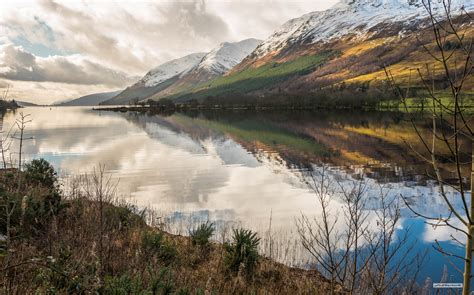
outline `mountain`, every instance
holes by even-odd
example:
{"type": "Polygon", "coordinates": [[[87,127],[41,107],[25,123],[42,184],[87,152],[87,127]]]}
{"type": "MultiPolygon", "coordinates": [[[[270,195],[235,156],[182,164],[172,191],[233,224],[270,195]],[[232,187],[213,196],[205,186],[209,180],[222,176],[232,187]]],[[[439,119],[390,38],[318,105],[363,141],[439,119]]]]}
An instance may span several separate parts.
{"type": "Polygon", "coordinates": [[[151,87],[155,86],[164,81],[177,75],[181,75],[185,73],[196,65],[203,59],[204,53],[195,53],[183,57],[178,59],[173,60],[160,65],[146,74],[138,83],[139,83],[147,87],[151,87]]]}
{"type": "Polygon", "coordinates": [[[238,42],[231,43],[227,42],[222,43],[204,56],[200,62],[187,72],[182,75],[168,87],[158,92],[149,98],[153,99],[157,99],[171,95],[176,95],[180,93],[185,93],[190,90],[199,85],[201,85],[218,77],[222,76],[228,72],[238,64],[259,45],[263,41],[256,39],[248,39],[238,42]]]}
{"type": "Polygon", "coordinates": [[[18,106],[23,107],[28,107],[41,106],[39,105],[34,103],[23,101],[17,101],[19,100],[15,101],[16,102],[18,106]]]}
{"type": "MultiPolygon", "coordinates": [[[[385,77],[383,65],[390,66],[396,79],[407,80],[410,74],[410,68],[413,64],[432,61],[422,46],[434,47],[432,32],[429,27],[428,14],[421,0],[343,0],[326,11],[312,12],[286,22],[241,62],[226,74],[181,93],[171,94],[167,97],[180,101],[196,98],[237,96],[242,94],[259,97],[271,94],[291,95],[312,93],[329,86],[345,87],[349,85],[368,87],[374,85],[381,84],[385,77]]],[[[454,13],[459,13],[461,7],[468,11],[474,11],[474,1],[452,0],[451,9],[454,13]]],[[[466,37],[472,37],[474,33],[471,18],[458,16],[455,21],[464,24],[466,37]]],[[[435,14],[443,14],[441,3],[437,0],[432,2],[435,14]]]]}
{"type": "Polygon", "coordinates": [[[117,91],[100,93],[92,94],[84,96],[56,104],[56,105],[61,106],[95,106],[115,96],[121,92],[123,90],[119,90],[117,91]]]}
{"type": "Polygon", "coordinates": [[[413,24],[426,16],[426,10],[421,0],[342,0],[331,9],[320,12],[313,12],[291,20],[286,23],[277,31],[257,48],[254,53],[254,58],[261,58],[268,54],[274,54],[288,47],[297,44],[313,44],[317,42],[328,42],[334,39],[342,38],[351,35],[357,38],[364,39],[380,30],[384,30],[387,28],[379,25],[384,24],[391,25],[401,22],[405,25],[413,24]]]}
{"type": "Polygon", "coordinates": [[[184,93],[196,87],[225,74],[239,63],[261,43],[261,40],[253,39],[247,39],[239,42],[224,42],[206,54],[202,53],[192,54],[163,64],[152,70],[148,73],[139,81],[115,97],[103,104],[125,104],[135,100],[155,99],[179,93],[184,93]]]}
{"type": "Polygon", "coordinates": [[[108,100],[103,102],[103,104],[127,104],[133,101],[138,101],[143,100],[168,87],[174,82],[178,80],[180,76],[197,66],[205,55],[205,53],[194,53],[189,55],[164,63],[151,70],[141,79],[130,87],[128,87],[122,92],[108,100]]]}
{"type": "MultiPolygon", "coordinates": [[[[231,100],[279,97],[283,102],[291,97],[309,97],[323,94],[331,97],[338,94],[334,89],[364,92],[375,89],[374,97],[381,95],[390,96],[385,89],[386,76],[384,66],[388,66],[394,78],[400,83],[414,83],[412,69],[417,65],[432,63],[433,59],[423,48],[436,48],[424,0],[342,0],[328,10],[312,12],[286,22],[268,38],[262,42],[253,38],[235,43],[223,43],[207,54],[203,54],[185,67],[165,75],[157,75],[156,80],[152,71],[141,80],[107,103],[118,104],[141,100],[169,98],[177,102],[183,102],[193,99],[203,100],[210,99],[218,103],[224,99],[231,100]]],[[[461,9],[470,12],[474,11],[474,0],[451,0],[451,9],[454,23],[463,27],[464,40],[474,37],[474,22],[469,16],[461,15],[461,9]]],[[[435,16],[443,16],[444,10],[441,0],[432,0],[432,10],[435,16]]],[[[467,81],[465,87],[474,89],[474,81],[467,81]]]]}
{"type": "Polygon", "coordinates": [[[189,74],[190,75],[200,72],[205,72],[212,73],[216,75],[222,75],[226,73],[231,69],[238,64],[247,56],[256,49],[256,47],[263,41],[256,39],[247,39],[239,42],[232,43],[226,42],[222,43],[216,48],[204,56],[204,57],[201,61],[189,74]]]}

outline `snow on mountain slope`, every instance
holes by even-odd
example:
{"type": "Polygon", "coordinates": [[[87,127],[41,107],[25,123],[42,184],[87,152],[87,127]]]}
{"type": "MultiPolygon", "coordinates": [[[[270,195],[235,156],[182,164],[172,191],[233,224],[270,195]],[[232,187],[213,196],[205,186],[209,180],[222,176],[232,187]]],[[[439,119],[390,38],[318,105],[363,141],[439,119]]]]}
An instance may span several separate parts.
{"type": "Polygon", "coordinates": [[[261,42],[261,40],[253,39],[248,39],[233,43],[227,42],[222,43],[203,57],[199,64],[198,64],[188,71],[179,76],[179,77],[172,85],[161,90],[149,98],[153,99],[159,99],[162,97],[173,95],[187,91],[191,91],[195,88],[227,73],[238,64],[253,51],[261,42]]]}
{"type": "Polygon", "coordinates": [[[222,43],[216,48],[209,52],[195,68],[197,70],[202,70],[202,69],[218,74],[224,74],[235,66],[239,63],[257,47],[262,41],[257,39],[247,39],[239,42],[232,43],[226,42],[222,43]]]}
{"type": "MultiPolygon", "coordinates": [[[[395,23],[402,22],[408,24],[418,21],[428,16],[422,0],[342,0],[331,8],[325,11],[312,12],[291,20],[287,22],[256,49],[252,55],[257,58],[262,57],[269,53],[277,52],[289,45],[297,43],[311,43],[324,42],[351,34],[358,35],[364,35],[376,26],[383,23],[395,23]]],[[[459,11],[461,7],[469,11],[474,10],[474,0],[452,0],[451,11],[459,11]]],[[[433,0],[433,10],[442,13],[442,6],[439,0],[433,0]]]]}
{"type": "Polygon", "coordinates": [[[160,65],[147,73],[137,84],[140,84],[146,87],[152,87],[170,78],[180,74],[183,74],[190,70],[200,63],[200,62],[205,55],[205,53],[195,53],[176,59],[175,59],[160,65]]]}

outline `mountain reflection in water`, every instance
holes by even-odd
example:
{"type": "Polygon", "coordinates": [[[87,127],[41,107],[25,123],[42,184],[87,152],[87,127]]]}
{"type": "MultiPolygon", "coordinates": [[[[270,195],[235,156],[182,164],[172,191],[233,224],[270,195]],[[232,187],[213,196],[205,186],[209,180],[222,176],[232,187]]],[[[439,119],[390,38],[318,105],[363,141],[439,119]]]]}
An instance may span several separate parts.
{"type": "MultiPolygon", "coordinates": [[[[34,140],[25,141],[24,151],[27,159],[42,157],[51,162],[64,175],[85,173],[101,163],[119,181],[118,190],[123,197],[139,206],[153,207],[164,215],[174,230],[185,234],[189,223],[210,219],[220,226],[238,224],[264,232],[268,230],[270,218],[275,236],[282,237],[284,243],[296,245],[295,221],[302,213],[311,216],[318,216],[318,205],[305,180],[324,165],[330,166],[330,177],[345,185],[364,176],[367,183],[367,210],[377,211],[379,193],[383,189],[391,199],[403,195],[419,212],[438,215],[446,214],[445,206],[437,193],[437,186],[425,175],[431,168],[414,154],[405,141],[412,143],[414,149],[421,148],[406,114],[384,112],[283,112],[217,111],[164,114],[140,113],[118,113],[90,110],[86,108],[64,107],[60,108],[26,108],[21,111],[31,114],[32,122],[28,127],[26,137],[33,136],[34,140]]],[[[441,228],[433,228],[414,218],[406,207],[402,212],[401,228],[411,228],[413,240],[418,240],[418,249],[430,249],[430,267],[422,273],[436,281],[442,276],[443,265],[447,265],[454,280],[459,276],[440,254],[431,249],[436,238],[446,248],[455,252],[463,250],[450,241],[449,232],[441,228]]],[[[9,112],[3,115],[3,131],[14,123],[15,113],[9,112]]],[[[288,263],[299,263],[306,258],[302,256],[277,257],[288,263]]],[[[441,166],[443,175],[450,179],[449,165],[441,166]]],[[[336,195],[332,205],[335,211],[342,206],[336,195]]],[[[452,190],[450,195],[457,207],[462,205],[452,190]]],[[[464,142],[461,146],[470,151],[470,142],[464,142]]],[[[422,132],[430,134],[426,125],[422,132]]]]}

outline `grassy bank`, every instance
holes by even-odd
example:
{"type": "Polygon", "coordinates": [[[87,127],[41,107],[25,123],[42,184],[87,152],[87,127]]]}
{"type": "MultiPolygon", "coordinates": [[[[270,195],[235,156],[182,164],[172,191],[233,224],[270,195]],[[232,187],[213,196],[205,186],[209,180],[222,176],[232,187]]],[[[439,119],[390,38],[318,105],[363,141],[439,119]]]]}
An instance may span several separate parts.
{"type": "Polygon", "coordinates": [[[115,185],[101,171],[72,180],[66,193],[58,184],[58,179],[52,166],[44,160],[36,160],[26,165],[23,172],[13,169],[0,171],[0,264],[2,268],[0,284],[0,293],[5,294],[188,294],[303,294],[329,293],[329,282],[317,272],[291,268],[260,256],[256,250],[260,240],[256,234],[242,229],[234,229],[225,245],[211,241],[214,229],[212,224],[207,223],[191,230],[188,237],[172,235],[162,231],[159,220],[152,214],[114,199],[115,185]]]}
{"type": "MultiPolygon", "coordinates": [[[[446,90],[436,91],[434,94],[436,98],[434,106],[432,97],[427,91],[419,91],[416,96],[411,95],[406,98],[403,103],[400,99],[381,101],[377,107],[382,110],[386,109],[391,110],[395,110],[403,112],[431,112],[435,111],[439,113],[440,105],[445,106],[441,109],[448,108],[450,109],[454,107],[453,94],[446,90]]],[[[469,114],[474,113],[474,92],[470,91],[461,93],[459,101],[459,108],[469,114]]]]}

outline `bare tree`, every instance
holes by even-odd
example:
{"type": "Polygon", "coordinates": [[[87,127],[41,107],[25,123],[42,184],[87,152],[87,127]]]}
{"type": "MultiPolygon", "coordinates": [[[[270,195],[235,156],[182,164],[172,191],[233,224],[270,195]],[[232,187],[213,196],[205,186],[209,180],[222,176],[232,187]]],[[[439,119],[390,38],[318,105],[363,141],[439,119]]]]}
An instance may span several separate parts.
{"type": "Polygon", "coordinates": [[[32,139],[31,137],[29,138],[25,138],[24,136],[24,132],[27,126],[27,124],[32,122],[31,118],[29,120],[30,114],[26,114],[26,115],[22,112],[19,113],[19,118],[16,119],[15,123],[19,131],[19,137],[13,137],[18,140],[19,140],[19,150],[18,155],[19,153],[18,160],[18,170],[22,170],[22,160],[23,146],[24,140],[28,139],[32,139]]]}
{"type": "MultiPolygon", "coordinates": [[[[13,142],[13,138],[16,136],[17,130],[14,130],[15,125],[11,125],[7,132],[2,136],[0,138],[0,150],[2,158],[3,166],[4,170],[8,168],[8,162],[6,157],[8,152],[10,151],[11,146],[13,142]]],[[[10,163],[10,167],[12,165],[11,161],[10,163]]],[[[4,133],[1,130],[0,133],[4,133]]]]}
{"type": "Polygon", "coordinates": [[[337,181],[335,175],[329,175],[327,166],[323,166],[320,170],[314,172],[310,177],[309,185],[315,194],[317,202],[321,209],[319,216],[311,218],[303,214],[297,221],[297,228],[304,247],[314,258],[318,267],[329,277],[333,291],[338,284],[342,286],[352,294],[386,294],[388,290],[400,289],[409,289],[421,266],[424,256],[413,252],[414,243],[408,239],[409,229],[399,231],[400,211],[398,205],[397,198],[388,198],[388,190],[381,188],[377,200],[375,210],[368,210],[368,202],[367,181],[362,177],[357,180],[337,181]],[[419,265],[411,262],[415,258],[420,261],[419,265]]]}
{"type": "Polygon", "coordinates": [[[7,83],[7,88],[3,93],[1,99],[1,100],[5,102],[6,101],[8,97],[9,89],[10,85],[8,84],[7,83]]]}
{"type": "MultiPolygon", "coordinates": [[[[473,135],[472,116],[465,100],[465,85],[473,80],[473,61],[472,18],[466,10],[462,7],[460,11],[453,11],[449,0],[444,0],[440,3],[429,0],[424,0],[423,3],[428,14],[429,27],[433,36],[432,40],[434,44],[423,46],[425,51],[431,59],[431,63],[426,64],[424,68],[416,68],[417,76],[423,89],[428,97],[428,103],[424,107],[423,111],[429,113],[427,125],[431,127],[431,134],[424,134],[420,129],[420,115],[411,119],[412,125],[423,148],[414,148],[412,143],[408,143],[419,157],[431,165],[432,171],[428,172],[428,176],[436,180],[439,188],[439,194],[449,211],[446,216],[428,216],[420,214],[411,208],[416,215],[426,218],[427,223],[437,226],[447,227],[456,232],[462,232],[466,238],[465,242],[452,237],[453,241],[465,247],[465,255],[461,257],[447,252],[438,245],[438,250],[444,254],[460,259],[464,262],[463,281],[463,294],[468,295],[471,289],[474,224],[474,201],[472,193],[474,186],[473,135]],[[452,200],[448,196],[448,190],[457,191],[462,208],[457,208],[452,200]],[[460,222],[461,226],[456,226],[456,221],[460,222]],[[465,180],[471,178],[470,184],[465,180]]],[[[409,84],[404,92],[402,85],[398,85],[389,69],[385,68],[389,84],[395,89],[406,110],[413,113],[408,103],[409,84]]]]}
{"type": "MultiPolygon", "coordinates": [[[[7,132],[5,133],[4,133],[3,128],[3,114],[2,114],[0,125],[0,134],[4,134],[3,136],[0,137],[0,151],[2,155],[3,168],[7,170],[7,165],[6,154],[9,150],[12,143],[12,139],[16,134],[16,130],[14,131],[13,129],[15,125],[11,125],[7,132]]],[[[7,89],[4,92],[1,99],[6,102],[8,95],[9,89],[9,85],[7,85],[7,89]]]]}

